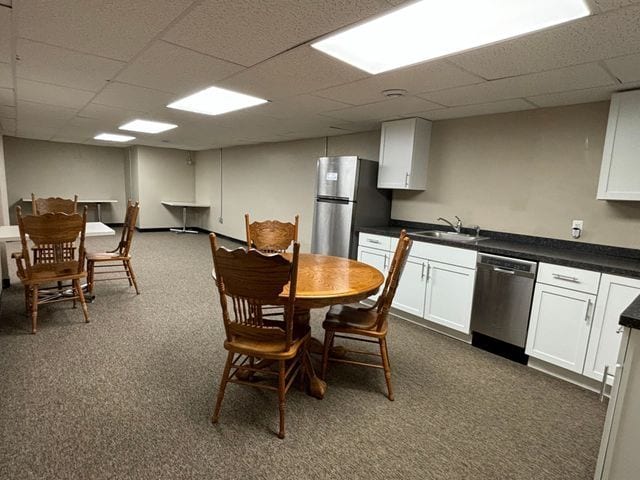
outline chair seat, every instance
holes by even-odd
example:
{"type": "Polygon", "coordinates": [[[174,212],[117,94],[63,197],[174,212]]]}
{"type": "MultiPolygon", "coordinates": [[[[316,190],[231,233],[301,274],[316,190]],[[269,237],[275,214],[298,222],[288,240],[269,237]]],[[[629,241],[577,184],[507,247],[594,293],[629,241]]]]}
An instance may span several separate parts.
{"type": "Polygon", "coordinates": [[[75,260],[71,261],[67,261],[54,264],[40,263],[36,264],[31,267],[31,274],[29,278],[21,278],[21,282],[28,284],[37,284],[42,282],[66,280],[80,278],[86,276],[86,272],[84,271],[79,272],[79,262],[75,260]]]}
{"type": "Polygon", "coordinates": [[[117,252],[88,252],[87,255],[87,261],[106,261],[127,260],[131,258],[130,254],[125,256],[117,252]]]}
{"type": "Polygon", "coordinates": [[[359,334],[374,337],[381,337],[386,335],[387,327],[387,322],[385,321],[380,330],[376,330],[376,323],[378,319],[378,314],[376,308],[364,308],[360,306],[344,305],[337,305],[331,307],[327,313],[322,326],[325,330],[342,331],[342,332],[359,334]]]}
{"type": "Polygon", "coordinates": [[[224,341],[224,348],[231,351],[253,357],[276,360],[284,360],[292,358],[296,356],[299,350],[310,337],[310,327],[303,332],[299,332],[293,341],[289,349],[285,351],[286,341],[284,338],[265,341],[264,339],[260,340],[255,340],[244,337],[236,337],[233,341],[224,341]]]}

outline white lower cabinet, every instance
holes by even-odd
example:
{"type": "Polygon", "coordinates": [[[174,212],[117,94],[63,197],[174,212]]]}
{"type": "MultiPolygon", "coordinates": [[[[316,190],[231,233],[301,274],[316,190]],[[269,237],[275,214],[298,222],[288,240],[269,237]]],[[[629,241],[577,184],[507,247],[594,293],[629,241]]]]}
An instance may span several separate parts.
{"type": "Polygon", "coordinates": [[[420,317],[424,315],[425,291],[427,280],[427,261],[422,259],[416,258],[410,256],[407,260],[405,267],[396,291],[392,306],[398,309],[420,317]]]}
{"type": "Polygon", "coordinates": [[[603,274],[601,279],[586,357],[583,374],[593,379],[602,380],[604,375],[605,367],[607,367],[608,373],[606,380],[608,384],[612,384],[623,330],[619,325],[620,315],[640,293],[640,279],[635,279],[607,274],[603,274]]]}
{"type": "Polygon", "coordinates": [[[578,373],[582,373],[584,365],[596,295],[554,286],[538,283],[535,289],[525,352],[531,356],[578,373]]]}
{"type": "Polygon", "coordinates": [[[428,261],[426,292],[424,307],[424,318],[430,321],[464,333],[470,333],[470,320],[475,277],[475,270],[433,261],[428,261]]]}
{"type": "MultiPolygon", "coordinates": [[[[387,272],[388,274],[387,268],[389,263],[390,253],[387,251],[366,247],[360,246],[358,248],[358,261],[372,266],[382,272],[386,280],[387,272]]],[[[374,301],[377,299],[382,288],[381,286],[379,293],[378,293],[368,298],[374,301]]]]}

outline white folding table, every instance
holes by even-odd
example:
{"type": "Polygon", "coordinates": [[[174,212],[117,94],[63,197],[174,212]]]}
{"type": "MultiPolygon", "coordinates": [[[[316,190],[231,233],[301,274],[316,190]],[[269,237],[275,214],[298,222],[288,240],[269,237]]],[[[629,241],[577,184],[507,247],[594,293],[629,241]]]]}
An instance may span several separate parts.
{"type": "MultiPolygon", "coordinates": [[[[95,204],[97,213],[97,221],[102,223],[101,214],[101,204],[113,204],[118,202],[117,200],[109,199],[78,199],[78,203],[85,204],[95,204]]],[[[31,198],[24,197],[21,201],[28,203],[32,202],[31,198]]]]}
{"type": "Polygon", "coordinates": [[[170,201],[166,201],[162,200],[161,203],[166,206],[173,207],[181,207],[183,211],[183,226],[181,229],[175,228],[171,228],[170,231],[178,233],[191,233],[196,234],[200,232],[194,230],[190,230],[186,228],[187,216],[187,208],[210,208],[210,204],[205,204],[193,202],[170,201]]]}

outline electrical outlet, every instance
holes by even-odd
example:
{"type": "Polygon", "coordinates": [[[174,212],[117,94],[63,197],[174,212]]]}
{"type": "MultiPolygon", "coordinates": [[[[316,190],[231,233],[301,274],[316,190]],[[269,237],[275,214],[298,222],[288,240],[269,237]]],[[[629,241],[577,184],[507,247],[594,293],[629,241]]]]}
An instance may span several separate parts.
{"type": "Polygon", "coordinates": [[[573,220],[572,223],[572,229],[576,228],[582,230],[583,228],[583,220],[573,220]]]}
{"type": "Polygon", "coordinates": [[[572,223],[571,236],[575,239],[577,239],[581,237],[583,229],[583,223],[585,223],[581,220],[573,220],[572,223]]]}
{"type": "Polygon", "coordinates": [[[222,224],[223,224],[223,218],[221,215],[218,219],[219,223],[222,224]]]}

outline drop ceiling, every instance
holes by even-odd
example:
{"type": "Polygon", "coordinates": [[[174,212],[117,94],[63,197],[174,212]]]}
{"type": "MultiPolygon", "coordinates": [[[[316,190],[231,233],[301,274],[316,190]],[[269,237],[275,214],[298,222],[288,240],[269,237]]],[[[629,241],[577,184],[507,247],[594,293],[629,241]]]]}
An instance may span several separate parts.
{"type": "Polygon", "coordinates": [[[0,134],[73,143],[106,144],[92,139],[99,132],[117,132],[118,126],[136,118],[174,123],[180,127],[157,135],[137,134],[134,144],[195,150],[341,134],[376,129],[381,121],[414,116],[437,120],[606,100],[615,92],[640,87],[640,0],[591,0],[592,15],[577,21],[490,46],[374,76],[328,57],[308,46],[314,39],[401,6],[398,0],[265,0],[201,1],[183,0],[113,0],[54,1],[20,0],[11,8],[0,6],[0,134]],[[168,109],[167,104],[212,84],[270,100],[267,104],[215,117],[168,109]],[[406,96],[389,99],[381,94],[384,89],[406,89],[406,96]]]}

